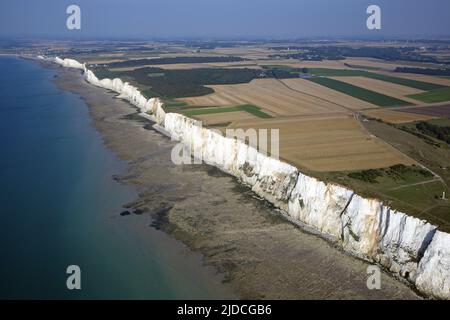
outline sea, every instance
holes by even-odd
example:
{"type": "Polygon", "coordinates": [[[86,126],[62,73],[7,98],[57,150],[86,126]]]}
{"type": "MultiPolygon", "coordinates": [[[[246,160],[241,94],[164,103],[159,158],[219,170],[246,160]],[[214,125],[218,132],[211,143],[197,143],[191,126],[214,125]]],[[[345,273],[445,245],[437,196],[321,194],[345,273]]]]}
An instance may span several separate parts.
{"type": "Polygon", "coordinates": [[[100,135],[93,126],[87,105],[79,96],[59,89],[53,82],[57,70],[42,67],[33,61],[11,56],[0,56],[0,63],[0,208],[0,299],[208,299],[223,298],[220,281],[211,281],[211,271],[203,266],[200,256],[191,252],[184,246],[160,231],[147,227],[144,233],[135,231],[132,217],[122,218],[123,205],[137,198],[136,189],[121,184],[112,177],[125,171],[127,167],[104,144],[100,135]]]}

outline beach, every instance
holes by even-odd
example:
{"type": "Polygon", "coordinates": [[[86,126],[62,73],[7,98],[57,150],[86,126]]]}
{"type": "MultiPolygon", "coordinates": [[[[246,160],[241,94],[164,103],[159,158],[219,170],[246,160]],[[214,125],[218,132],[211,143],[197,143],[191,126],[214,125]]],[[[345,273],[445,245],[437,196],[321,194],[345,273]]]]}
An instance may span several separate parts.
{"type": "MultiPolygon", "coordinates": [[[[87,84],[78,70],[58,68],[58,75],[54,82],[62,89],[70,91],[82,97],[88,105],[93,124],[100,133],[106,146],[127,164],[126,173],[114,177],[122,183],[137,189],[138,199],[124,205],[132,212],[138,212],[143,217],[147,228],[161,230],[185,244],[194,252],[201,253],[204,265],[214,268],[223,277],[223,283],[237,298],[276,299],[413,299],[419,298],[409,286],[383,272],[381,290],[369,290],[366,285],[368,263],[345,254],[327,241],[308,233],[284,219],[279,213],[266,202],[256,198],[252,191],[231,177],[208,165],[188,165],[178,166],[172,163],[170,157],[171,150],[175,143],[154,130],[150,121],[139,116],[136,109],[127,102],[115,98],[115,94],[87,84]]],[[[126,219],[133,215],[125,215],[120,218],[126,219]]]]}

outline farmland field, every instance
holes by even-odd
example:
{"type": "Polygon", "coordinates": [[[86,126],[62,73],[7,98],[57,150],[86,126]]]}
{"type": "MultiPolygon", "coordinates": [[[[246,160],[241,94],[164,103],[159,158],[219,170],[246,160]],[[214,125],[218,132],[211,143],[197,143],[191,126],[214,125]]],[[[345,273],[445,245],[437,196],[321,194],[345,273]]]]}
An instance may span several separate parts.
{"type": "Polygon", "coordinates": [[[382,120],[382,121],[394,124],[406,123],[408,122],[421,121],[433,119],[433,116],[424,114],[424,115],[405,112],[402,110],[377,109],[376,109],[372,109],[370,110],[366,110],[362,112],[366,117],[378,119],[382,120]]]}
{"type": "MultiPolygon", "coordinates": [[[[391,63],[384,60],[376,59],[365,58],[361,58],[351,57],[353,58],[348,58],[343,61],[345,63],[351,66],[352,65],[368,67],[373,68],[372,70],[394,70],[396,66],[391,63]]],[[[400,61],[398,65],[401,65],[400,61]]]]}
{"type": "Polygon", "coordinates": [[[193,106],[208,106],[215,105],[230,106],[240,104],[251,104],[259,107],[275,116],[304,115],[324,114],[333,113],[345,113],[349,111],[334,103],[314,96],[295,91],[287,87],[280,81],[273,79],[256,79],[247,84],[227,85],[213,85],[208,87],[214,90],[213,94],[196,97],[181,98],[177,100],[188,103],[193,106]]]}
{"type": "Polygon", "coordinates": [[[203,126],[228,127],[232,123],[236,121],[245,121],[255,119],[257,119],[257,117],[245,111],[234,111],[230,112],[219,113],[209,114],[204,114],[192,116],[194,119],[201,121],[203,126]]]}
{"type": "Polygon", "coordinates": [[[307,73],[315,76],[322,77],[340,77],[355,76],[353,77],[360,76],[364,76],[368,73],[367,72],[362,70],[344,69],[340,69],[320,68],[307,68],[307,73]]]}
{"type": "Polygon", "coordinates": [[[370,72],[359,70],[338,69],[320,68],[308,68],[308,73],[316,76],[327,77],[364,77],[378,80],[394,84],[396,84],[416,89],[423,90],[432,90],[441,88],[445,87],[443,85],[410,79],[396,77],[384,74],[370,72]]]}
{"type": "Polygon", "coordinates": [[[293,117],[287,119],[234,121],[230,127],[246,129],[250,128],[279,129],[280,139],[280,157],[301,168],[313,171],[334,171],[376,168],[393,165],[401,163],[409,165],[415,163],[389,145],[376,138],[372,138],[368,133],[364,131],[354,118],[346,115],[339,116],[293,117]]]}
{"type": "Polygon", "coordinates": [[[423,91],[409,87],[379,80],[373,78],[363,77],[330,77],[333,79],[340,81],[359,87],[369,90],[377,92],[381,94],[405,101],[415,105],[420,102],[407,96],[420,93],[423,93],[423,91]]]}
{"type": "Polygon", "coordinates": [[[444,105],[435,105],[419,107],[411,107],[402,109],[403,112],[415,113],[416,114],[428,115],[438,117],[445,117],[450,118],[450,104],[446,104],[444,105]]]}
{"type": "Polygon", "coordinates": [[[297,91],[302,92],[330,101],[334,102],[336,104],[344,106],[349,109],[356,110],[367,109],[372,108],[376,108],[377,106],[371,103],[355,98],[351,96],[307,80],[308,79],[300,79],[297,78],[293,79],[286,79],[280,80],[290,88],[297,91]]]}
{"type": "Polygon", "coordinates": [[[379,70],[382,68],[378,67],[371,66],[365,65],[359,65],[346,63],[345,65],[350,68],[355,69],[370,70],[372,71],[379,70]]]}
{"type": "MultiPolygon", "coordinates": [[[[436,84],[442,86],[450,86],[450,79],[447,79],[443,77],[432,76],[426,75],[417,74],[403,73],[399,73],[395,72],[395,77],[400,78],[418,81],[423,82],[436,84]]],[[[381,74],[392,75],[392,73],[383,72],[379,71],[378,74],[381,74]]]]}
{"type": "Polygon", "coordinates": [[[235,112],[244,111],[253,115],[260,118],[270,118],[271,116],[266,113],[262,112],[257,106],[251,105],[245,104],[247,105],[241,105],[229,107],[210,107],[212,108],[207,107],[195,109],[188,109],[181,111],[184,115],[189,116],[195,116],[207,114],[213,114],[231,112],[235,112]]]}
{"type": "Polygon", "coordinates": [[[434,103],[441,102],[450,101],[450,87],[439,89],[438,89],[422,93],[415,94],[409,95],[409,97],[427,103],[434,103]]]}
{"type": "Polygon", "coordinates": [[[410,105],[411,103],[385,95],[369,90],[346,83],[335,79],[327,78],[319,77],[321,78],[309,78],[308,80],[335,90],[354,97],[362,100],[382,107],[386,107],[406,105],[410,105]]]}
{"type": "Polygon", "coordinates": [[[427,90],[432,90],[441,88],[445,87],[443,85],[432,83],[416,80],[398,77],[390,76],[385,74],[371,73],[370,74],[365,76],[370,78],[379,80],[413,88],[426,91],[427,90]]]}

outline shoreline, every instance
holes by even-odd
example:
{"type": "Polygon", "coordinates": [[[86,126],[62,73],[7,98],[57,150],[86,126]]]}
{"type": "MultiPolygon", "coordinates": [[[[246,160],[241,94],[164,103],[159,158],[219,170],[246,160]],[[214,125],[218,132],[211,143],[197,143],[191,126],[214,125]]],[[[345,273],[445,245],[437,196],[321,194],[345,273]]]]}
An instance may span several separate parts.
{"type": "MultiPolygon", "coordinates": [[[[222,272],[227,271],[228,275],[226,281],[233,284],[235,288],[240,286],[240,281],[239,276],[236,276],[236,272],[233,272],[233,265],[228,265],[226,263],[215,261],[211,261],[213,256],[208,248],[204,248],[198,244],[199,241],[195,239],[195,234],[189,234],[185,229],[186,226],[184,225],[186,221],[182,221],[179,216],[174,215],[171,211],[172,208],[164,207],[159,209],[152,215],[156,215],[158,221],[157,226],[173,236],[185,243],[195,251],[199,251],[203,253],[205,258],[206,264],[211,265],[222,272]]],[[[238,296],[246,298],[257,298],[274,297],[273,292],[266,296],[260,292],[256,293],[251,290],[240,288],[238,296]]],[[[201,170],[211,171],[210,175],[216,176],[216,175],[227,180],[232,180],[232,184],[237,184],[236,178],[232,178],[224,173],[220,172],[218,169],[210,167],[209,169],[203,169],[201,170]]],[[[107,147],[112,148],[114,152],[117,152],[117,145],[116,147],[109,145],[107,140],[112,138],[105,137],[105,132],[102,132],[101,126],[102,117],[100,117],[96,120],[94,115],[94,123],[96,127],[102,134],[106,142],[107,147]]],[[[320,245],[321,247],[325,245],[330,250],[335,251],[336,247],[322,239],[320,239],[316,236],[311,235],[307,235],[311,241],[321,241],[320,245]]],[[[339,255],[343,255],[354,262],[360,267],[366,264],[366,262],[358,260],[339,249],[339,255]]],[[[281,292],[277,298],[302,298],[297,289],[296,295],[292,292],[286,293],[285,297],[281,292]]],[[[248,187],[242,186],[233,186],[236,188],[244,188],[235,192],[238,193],[236,194],[253,192],[248,187]]],[[[389,275],[384,274],[385,278],[389,278],[389,280],[384,279],[389,283],[393,281],[398,282],[397,285],[402,286],[406,284],[400,284],[400,282],[389,275]]],[[[353,297],[357,298],[363,296],[357,294],[353,296],[347,293],[344,298],[349,299],[353,297]]],[[[369,297],[371,296],[379,298],[385,297],[383,295],[367,293],[369,297]]],[[[298,227],[290,226],[296,229],[291,236],[295,236],[295,232],[300,232],[304,233],[304,231],[298,229],[298,227]]],[[[284,219],[280,224],[284,225],[291,224],[284,219]]],[[[71,73],[78,73],[80,79],[81,77],[78,70],[72,70],[71,73]]],[[[122,182],[129,183],[131,179],[122,179],[122,182]]],[[[407,294],[410,298],[414,296],[417,298],[416,294],[411,294],[410,296],[407,294]]],[[[90,109],[95,109],[95,107],[88,104],[90,109]]],[[[281,219],[280,217],[272,217],[274,220],[281,219]]],[[[263,278],[267,278],[266,281],[270,281],[270,277],[261,277],[263,278]]],[[[360,277],[364,278],[365,274],[359,274],[360,277]]],[[[149,123],[144,119],[142,119],[143,123],[149,123]]],[[[303,297],[311,299],[311,295],[303,297]]],[[[126,159],[128,163],[132,159],[126,159]]],[[[317,298],[320,296],[312,296],[313,298],[317,298]]],[[[71,72],[66,70],[60,72],[71,72]]],[[[121,156],[127,158],[126,154],[121,156]]],[[[135,112],[133,116],[138,116],[135,112]]],[[[260,200],[255,200],[255,202],[260,202],[260,200]]],[[[365,286],[365,280],[362,284],[365,286]]],[[[259,203],[259,205],[267,205],[259,203]]],[[[130,105],[130,108],[135,108],[130,105]]],[[[409,285],[407,290],[410,290],[409,285]]],[[[104,90],[103,88],[98,90],[104,90]]],[[[257,198],[254,195],[253,198],[257,198]]],[[[154,133],[159,135],[159,133],[154,133]]]]}

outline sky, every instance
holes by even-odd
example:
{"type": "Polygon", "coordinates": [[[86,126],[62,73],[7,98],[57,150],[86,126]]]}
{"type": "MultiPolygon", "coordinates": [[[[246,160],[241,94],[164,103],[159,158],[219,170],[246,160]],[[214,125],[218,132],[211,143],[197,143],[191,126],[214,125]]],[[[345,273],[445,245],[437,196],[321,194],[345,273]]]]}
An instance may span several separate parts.
{"type": "Polygon", "coordinates": [[[113,39],[159,39],[163,38],[194,39],[240,39],[269,38],[276,39],[320,37],[407,37],[450,36],[450,0],[257,0],[60,0],[0,0],[0,38],[113,39]],[[80,5],[81,13],[81,30],[68,30],[66,26],[67,15],[66,8],[72,4],[80,5]],[[381,8],[381,30],[368,30],[366,26],[367,7],[373,3],[381,8]]]}

